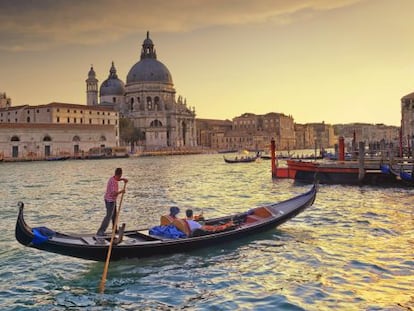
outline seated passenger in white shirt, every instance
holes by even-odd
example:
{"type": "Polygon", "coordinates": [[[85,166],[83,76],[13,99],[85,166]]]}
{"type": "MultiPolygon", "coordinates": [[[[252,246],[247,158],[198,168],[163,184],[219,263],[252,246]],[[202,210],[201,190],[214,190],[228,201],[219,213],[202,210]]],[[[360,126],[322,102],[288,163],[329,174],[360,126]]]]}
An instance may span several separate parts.
{"type": "Polygon", "coordinates": [[[202,225],[193,219],[193,211],[191,209],[187,209],[186,212],[186,220],[191,231],[193,233],[195,230],[203,228],[202,227],[202,225]]]}

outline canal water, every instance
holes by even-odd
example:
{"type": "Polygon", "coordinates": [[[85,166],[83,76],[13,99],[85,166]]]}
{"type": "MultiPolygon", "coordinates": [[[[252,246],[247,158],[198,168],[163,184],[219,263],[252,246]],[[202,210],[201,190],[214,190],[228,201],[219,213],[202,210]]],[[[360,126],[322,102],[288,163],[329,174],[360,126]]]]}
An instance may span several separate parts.
{"type": "Polygon", "coordinates": [[[122,206],[121,221],[126,223],[127,229],[142,228],[158,224],[160,215],[166,212],[171,205],[178,205],[182,211],[189,207],[210,217],[247,210],[252,207],[286,199],[308,190],[311,185],[296,185],[290,180],[271,180],[270,161],[263,160],[255,163],[226,164],[220,154],[204,155],[149,157],[103,160],[74,160],[47,162],[0,163],[0,192],[2,200],[0,223],[0,310],[406,310],[414,310],[414,212],[413,201],[414,189],[321,185],[314,205],[278,228],[238,241],[191,252],[143,259],[126,260],[110,263],[104,295],[99,293],[98,288],[104,264],[43,252],[22,246],[15,241],[14,232],[18,200],[25,203],[26,220],[30,226],[44,226],[64,232],[95,232],[104,216],[103,196],[106,182],[116,167],[122,167],[129,182],[122,206]]]}

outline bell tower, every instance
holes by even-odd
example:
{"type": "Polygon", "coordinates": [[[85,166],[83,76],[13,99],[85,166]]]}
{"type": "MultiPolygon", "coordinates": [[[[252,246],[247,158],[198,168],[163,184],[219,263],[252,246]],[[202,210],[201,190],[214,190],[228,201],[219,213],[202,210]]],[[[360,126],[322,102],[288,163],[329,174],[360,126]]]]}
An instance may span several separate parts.
{"type": "Polygon", "coordinates": [[[87,102],[87,106],[93,106],[98,104],[98,81],[96,78],[96,74],[94,70],[92,64],[88,74],[88,79],[86,79],[86,84],[87,102]]]}

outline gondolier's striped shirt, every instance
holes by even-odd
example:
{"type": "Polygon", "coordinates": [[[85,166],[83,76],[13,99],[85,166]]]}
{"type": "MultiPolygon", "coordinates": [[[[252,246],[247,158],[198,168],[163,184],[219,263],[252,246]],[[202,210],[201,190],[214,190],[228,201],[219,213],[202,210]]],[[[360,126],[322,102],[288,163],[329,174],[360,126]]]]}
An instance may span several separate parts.
{"type": "Polygon", "coordinates": [[[104,198],[107,201],[111,202],[115,202],[118,194],[118,182],[115,178],[115,176],[113,176],[108,180],[106,192],[104,198]]]}

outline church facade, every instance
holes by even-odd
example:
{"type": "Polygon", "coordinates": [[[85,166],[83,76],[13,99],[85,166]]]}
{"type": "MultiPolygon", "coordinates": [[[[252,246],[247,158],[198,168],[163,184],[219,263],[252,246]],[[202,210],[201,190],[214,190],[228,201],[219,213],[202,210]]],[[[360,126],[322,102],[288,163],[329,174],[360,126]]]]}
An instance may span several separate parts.
{"type": "Polygon", "coordinates": [[[140,142],[144,149],[149,150],[168,148],[185,148],[197,146],[196,133],[195,109],[188,107],[185,99],[181,96],[176,97],[176,92],[171,74],[166,66],[158,60],[153,42],[148,34],[143,42],[139,61],[131,67],[126,77],[126,83],[119,79],[113,62],[111,66],[108,78],[98,87],[98,81],[93,66],[89,72],[86,81],[87,105],[92,106],[98,105],[103,106],[112,106],[124,118],[131,120],[136,128],[140,130],[145,138],[140,142]]]}

